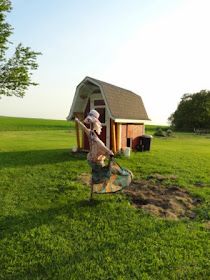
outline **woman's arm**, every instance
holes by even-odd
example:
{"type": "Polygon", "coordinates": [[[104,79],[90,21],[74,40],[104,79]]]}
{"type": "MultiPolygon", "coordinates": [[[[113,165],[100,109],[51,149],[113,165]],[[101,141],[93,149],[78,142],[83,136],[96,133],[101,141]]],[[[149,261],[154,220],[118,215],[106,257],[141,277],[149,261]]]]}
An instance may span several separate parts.
{"type": "Polygon", "coordinates": [[[75,118],[75,121],[78,123],[88,136],[89,136],[90,132],[90,128],[89,130],[78,118],[75,118]]]}
{"type": "Polygon", "coordinates": [[[96,140],[98,144],[100,147],[101,148],[102,148],[107,155],[111,156],[115,155],[114,154],[111,150],[107,148],[103,142],[98,138],[96,139],[98,140],[96,140]]]}

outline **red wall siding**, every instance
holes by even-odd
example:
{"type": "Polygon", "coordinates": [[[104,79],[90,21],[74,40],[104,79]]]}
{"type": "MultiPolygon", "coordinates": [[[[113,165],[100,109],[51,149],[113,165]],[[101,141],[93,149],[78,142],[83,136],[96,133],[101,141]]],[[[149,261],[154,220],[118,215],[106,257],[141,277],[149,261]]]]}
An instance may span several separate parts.
{"type": "Polygon", "coordinates": [[[121,141],[122,149],[125,149],[127,145],[127,139],[130,138],[132,139],[132,149],[135,149],[137,144],[139,144],[139,138],[144,132],[144,125],[142,124],[122,124],[122,128],[121,141]]]}
{"type": "Polygon", "coordinates": [[[122,149],[125,149],[127,145],[127,124],[122,124],[121,131],[121,145],[122,149]]]}

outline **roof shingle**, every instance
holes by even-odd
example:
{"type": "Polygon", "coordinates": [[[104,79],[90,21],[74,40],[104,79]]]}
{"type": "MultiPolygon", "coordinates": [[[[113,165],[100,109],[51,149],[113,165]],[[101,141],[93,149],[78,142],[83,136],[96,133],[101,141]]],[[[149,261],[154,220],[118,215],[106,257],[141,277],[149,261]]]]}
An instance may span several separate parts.
{"type": "Polygon", "coordinates": [[[116,86],[96,79],[89,77],[92,81],[101,86],[110,111],[112,116],[112,117],[121,119],[142,120],[149,120],[148,116],[146,111],[141,97],[133,92],[116,86]]]}

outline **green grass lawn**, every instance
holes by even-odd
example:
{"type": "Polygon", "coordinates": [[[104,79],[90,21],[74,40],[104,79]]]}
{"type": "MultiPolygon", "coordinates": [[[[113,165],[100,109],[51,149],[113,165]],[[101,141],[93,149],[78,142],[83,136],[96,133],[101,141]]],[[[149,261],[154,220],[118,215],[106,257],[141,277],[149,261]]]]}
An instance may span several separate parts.
{"type": "Polygon", "coordinates": [[[29,131],[34,130],[38,131],[47,130],[65,130],[71,127],[75,125],[66,121],[60,120],[54,120],[40,119],[22,118],[6,117],[0,116],[0,131],[29,131]]]}
{"type": "MultiPolygon", "coordinates": [[[[0,117],[0,279],[92,279],[210,279],[210,232],[208,228],[210,221],[210,137],[187,134],[177,134],[170,138],[153,138],[150,152],[132,154],[130,159],[122,158],[116,159],[120,164],[132,170],[136,179],[144,179],[151,174],[158,173],[164,175],[177,175],[176,184],[189,190],[192,195],[201,197],[202,203],[196,210],[196,218],[191,220],[186,218],[178,221],[160,219],[132,206],[129,200],[123,194],[103,195],[95,195],[94,203],[88,203],[89,189],[76,179],[81,173],[90,172],[85,155],[71,154],[69,149],[75,145],[75,133],[73,129],[74,125],[63,121],[8,118],[0,117]]],[[[148,127],[147,133],[152,130],[148,127]]],[[[168,180],[166,184],[172,183],[168,180]]]]}

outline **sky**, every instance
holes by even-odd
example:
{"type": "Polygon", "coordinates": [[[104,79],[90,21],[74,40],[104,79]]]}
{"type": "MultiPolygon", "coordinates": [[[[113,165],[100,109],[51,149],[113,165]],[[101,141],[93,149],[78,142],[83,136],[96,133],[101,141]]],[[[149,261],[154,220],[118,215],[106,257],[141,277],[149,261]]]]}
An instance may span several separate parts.
{"type": "Polygon", "coordinates": [[[33,73],[33,80],[40,85],[28,89],[24,98],[10,97],[1,97],[0,102],[0,116],[26,117],[52,119],[66,119],[70,109],[77,85],[87,76],[101,80],[135,92],[142,97],[147,112],[153,124],[167,124],[167,119],[176,109],[184,93],[194,93],[204,89],[210,90],[210,78],[209,74],[210,60],[210,38],[209,34],[210,26],[210,0],[69,0],[12,0],[13,11],[7,17],[8,22],[14,27],[14,33],[9,40],[13,42],[8,54],[13,52],[15,46],[20,42],[43,54],[38,59],[39,68],[33,73]]]}

